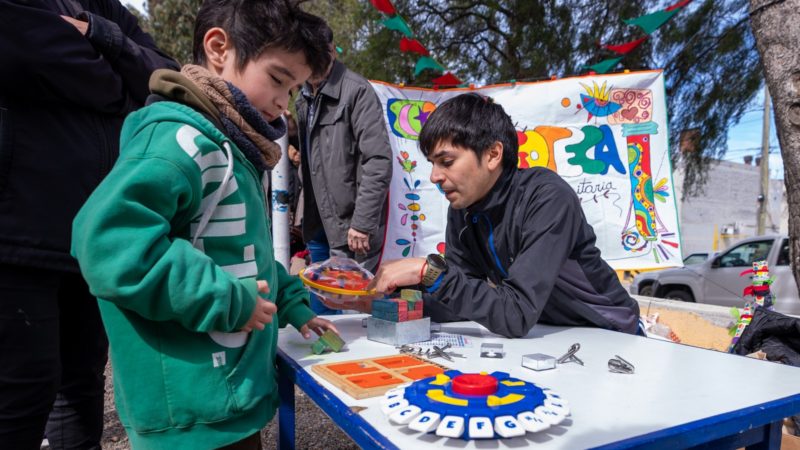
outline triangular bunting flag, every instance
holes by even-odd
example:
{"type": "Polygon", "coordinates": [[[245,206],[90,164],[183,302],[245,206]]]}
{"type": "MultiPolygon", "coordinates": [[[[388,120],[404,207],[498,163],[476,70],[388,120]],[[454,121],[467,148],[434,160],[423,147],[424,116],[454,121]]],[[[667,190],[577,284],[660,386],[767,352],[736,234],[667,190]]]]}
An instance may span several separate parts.
{"type": "Polygon", "coordinates": [[[679,8],[670,11],[664,10],[638,17],[638,18],[624,20],[624,22],[630,25],[635,25],[640,27],[646,34],[650,34],[670,19],[675,14],[678,12],[679,8]]]}
{"type": "Polygon", "coordinates": [[[390,16],[396,14],[396,10],[390,0],[370,0],[373,6],[377,9],[385,14],[390,15],[390,16]]]}
{"type": "Polygon", "coordinates": [[[415,39],[410,39],[403,37],[400,41],[400,50],[403,52],[412,52],[417,53],[423,56],[429,56],[429,52],[420,42],[415,39]]]}
{"type": "Polygon", "coordinates": [[[666,8],[665,11],[672,11],[683,7],[690,3],[693,0],[682,0],[666,8]]]}
{"type": "Polygon", "coordinates": [[[603,45],[603,47],[619,54],[627,54],[638,46],[648,38],[646,36],[639,39],[625,43],[616,45],[603,45]]]}
{"type": "Polygon", "coordinates": [[[622,58],[623,57],[619,57],[611,59],[607,59],[591,66],[588,66],[589,69],[598,73],[606,73],[617,65],[622,58]]]}
{"type": "Polygon", "coordinates": [[[439,77],[433,79],[432,82],[435,86],[456,86],[461,85],[462,81],[451,73],[452,72],[447,72],[447,73],[439,77]]]}
{"type": "Polygon", "coordinates": [[[444,69],[441,65],[431,58],[427,56],[419,57],[415,67],[414,76],[417,77],[423,70],[427,69],[431,69],[443,73],[444,69]]]}
{"type": "Polygon", "coordinates": [[[382,21],[383,25],[392,30],[401,32],[406,36],[410,38],[414,36],[407,24],[401,16],[397,15],[396,16],[386,19],[382,21]]]}

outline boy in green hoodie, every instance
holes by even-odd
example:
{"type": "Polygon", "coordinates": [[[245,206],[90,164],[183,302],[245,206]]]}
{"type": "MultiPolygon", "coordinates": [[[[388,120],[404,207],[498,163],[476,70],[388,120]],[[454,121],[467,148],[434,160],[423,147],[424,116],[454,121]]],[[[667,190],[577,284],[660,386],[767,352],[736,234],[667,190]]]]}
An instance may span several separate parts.
{"type": "Polygon", "coordinates": [[[316,317],[308,307],[308,295],[301,283],[273,259],[267,203],[260,177],[280,159],[280,150],[273,140],[286,133],[281,114],[287,107],[291,93],[312,75],[322,73],[330,63],[326,40],[318,34],[323,20],[301,11],[285,0],[207,0],[197,14],[193,46],[195,65],[187,65],[179,72],[161,70],[151,77],[152,104],[128,116],[122,132],[120,159],[75,218],[72,251],[99,305],[110,340],[118,412],[134,448],[192,449],[207,448],[260,448],[260,431],[274,415],[278,402],[275,361],[278,327],[290,323],[308,339],[311,331],[337,330],[329,321],[316,317]]]}

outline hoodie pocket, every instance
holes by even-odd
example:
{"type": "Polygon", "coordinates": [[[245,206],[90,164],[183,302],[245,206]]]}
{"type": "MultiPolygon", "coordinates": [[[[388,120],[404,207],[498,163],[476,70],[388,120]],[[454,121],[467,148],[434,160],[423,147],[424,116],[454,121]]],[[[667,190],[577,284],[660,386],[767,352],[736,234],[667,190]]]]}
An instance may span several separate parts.
{"type": "Polygon", "coordinates": [[[135,380],[123,394],[125,398],[125,417],[127,424],[139,433],[159,432],[166,429],[187,428],[197,424],[206,424],[224,422],[256,409],[275,388],[274,372],[270,363],[271,352],[266,349],[271,341],[268,335],[273,332],[269,327],[264,331],[251,333],[243,347],[233,348],[220,345],[204,333],[162,329],[159,352],[161,379],[156,376],[135,380]]]}
{"type": "Polygon", "coordinates": [[[0,107],[0,198],[2,198],[7,188],[7,184],[11,174],[11,164],[13,152],[12,142],[11,111],[5,108],[0,107]]]}

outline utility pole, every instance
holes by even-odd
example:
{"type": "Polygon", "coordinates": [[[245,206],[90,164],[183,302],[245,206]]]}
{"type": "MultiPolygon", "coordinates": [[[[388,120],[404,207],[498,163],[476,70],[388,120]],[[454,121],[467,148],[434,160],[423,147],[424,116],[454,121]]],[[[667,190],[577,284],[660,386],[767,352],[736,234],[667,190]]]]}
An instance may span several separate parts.
{"type": "Polygon", "coordinates": [[[765,225],[768,212],[769,182],[769,163],[770,119],[770,94],[765,82],[764,95],[764,108],[762,132],[762,147],[760,167],[760,185],[759,206],[757,226],[757,235],[763,235],[765,232],[765,225]]]}

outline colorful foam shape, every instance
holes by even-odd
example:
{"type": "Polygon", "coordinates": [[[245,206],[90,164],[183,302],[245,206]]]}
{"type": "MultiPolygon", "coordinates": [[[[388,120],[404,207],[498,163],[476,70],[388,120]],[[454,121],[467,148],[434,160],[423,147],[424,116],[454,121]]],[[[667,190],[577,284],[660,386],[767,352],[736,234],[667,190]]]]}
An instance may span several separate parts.
{"type": "Polygon", "coordinates": [[[409,405],[409,402],[405,399],[400,399],[393,402],[390,402],[385,405],[382,405],[382,411],[386,416],[409,405]]]}
{"type": "Polygon", "coordinates": [[[548,429],[550,426],[550,422],[541,417],[538,416],[531,411],[526,411],[521,413],[516,416],[519,423],[524,427],[526,431],[533,433],[539,432],[548,429]]]}
{"type": "Polygon", "coordinates": [[[468,424],[468,435],[470,439],[483,439],[492,438],[494,435],[494,431],[491,418],[485,417],[470,417],[468,424]]]}
{"type": "Polygon", "coordinates": [[[557,425],[561,423],[566,417],[562,412],[545,406],[539,406],[534,411],[534,415],[539,417],[546,421],[551,425],[557,425]]]}
{"type": "Polygon", "coordinates": [[[462,436],[465,429],[464,418],[459,416],[444,416],[436,430],[436,435],[444,437],[458,438],[462,436]]]}
{"type": "Polygon", "coordinates": [[[418,406],[410,405],[395,412],[388,417],[390,421],[396,424],[407,424],[415,418],[421,413],[421,409],[418,406]]]}
{"type": "Polygon", "coordinates": [[[440,422],[441,415],[434,412],[426,411],[417,416],[414,420],[409,423],[408,426],[411,430],[423,433],[428,433],[436,430],[440,422]]]}
{"type": "Polygon", "coordinates": [[[526,428],[510,414],[505,416],[499,416],[494,419],[494,431],[503,438],[508,438],[522,436],[526,434],[526,428]]]}

